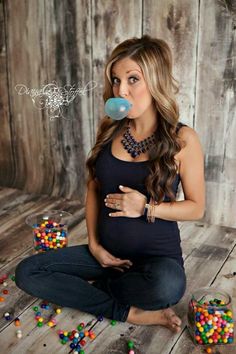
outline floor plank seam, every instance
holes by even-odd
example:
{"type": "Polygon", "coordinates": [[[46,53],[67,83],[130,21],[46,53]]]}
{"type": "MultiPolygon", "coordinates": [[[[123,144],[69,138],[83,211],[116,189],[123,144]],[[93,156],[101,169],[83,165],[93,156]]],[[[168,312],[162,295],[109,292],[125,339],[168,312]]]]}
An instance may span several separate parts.
{"type": "MultiPolygon", "coordinates": [[[[41,299],[35,298],[37,299],[32,300],[32,302],[26,307],[17,314],[16,315],[15,317],[19,317],[23,315],[21,314],[23,314],[31,307],[41,299]]],[[[13,321],[14,323],[14,318],[12,321],[6,322],[6,325],[1,328],[0,329],[0,333],[7,329],[12,323],[13,321]]]]}
{"type": "Polygon", "coordinates": [[[0,265],[0,271],[6,267],[8,267],[10,263],[15,261],[16,259],[22,255],[27,254],[31,251],[33,250],[33,246],[31,246],[25,250],[21,253],[17,254],[15,257],[11,259],[9,263],[0,265]]]}
{"type": "Polygon", "coordinates": [[[185,325],[181,332],[179,334],[170,350],[168,354],[172,354],[173,351],[177,345],[178,342],[180,341],[184,334],[187,329],[188,331],[187,326],[188,325],[185,325]]]}
{"type": "Polygon", "coordinates": [[[211,287],[214,283],[219,274],[223,268],[225,264],[228,260],[236,247],[236,242],[230,251],[228,255],[222,264],[215,276],[210,284],[211,287]]]}
{"type": "Polygon", "coordinates": [[[192,256],[192,254],[196,251],[196,247],[195,247],[191,250],[190,254],[189,252],[187,256],[186,254],[186,257],[184,259],[184,264],[188,259],[188,258],[192,256]]]}

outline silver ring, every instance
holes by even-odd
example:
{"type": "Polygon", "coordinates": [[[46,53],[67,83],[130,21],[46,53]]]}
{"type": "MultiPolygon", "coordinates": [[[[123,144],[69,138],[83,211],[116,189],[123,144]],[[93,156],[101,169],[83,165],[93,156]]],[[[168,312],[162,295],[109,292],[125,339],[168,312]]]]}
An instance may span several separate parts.
{"type": "Polygon", "coordinates": [[[119,203],[116,203],[115,206],[117,208],[119,208],[120,204],[119,206],[119,203]]]}

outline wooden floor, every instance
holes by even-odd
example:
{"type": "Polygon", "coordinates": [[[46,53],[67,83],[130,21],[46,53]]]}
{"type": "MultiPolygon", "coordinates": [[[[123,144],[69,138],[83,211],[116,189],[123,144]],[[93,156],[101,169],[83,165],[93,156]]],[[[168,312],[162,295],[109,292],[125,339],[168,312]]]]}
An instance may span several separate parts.
{"type": "MultiPolygon", "coordinates": [[[[236,271],[236,229],[204,224],[200,222],[185,222],[179,224],[181,232],[184,257],[187,276],[187,290],[181,302],[174,308],[183,321],[183,325],[181,333],[174,335],[168,330],[159,326],[136,326],[125,323],[118,323],[113,327],[109,320],[105,320],[94,327],[97,338],[93,341],[89,340],[84,349],[86,354],[92,353],[101,354],[117,354],[128,353],[127,342],[130,338],[135,343],[135,354],[177,354],[204,353],[203,347],[194,346],[190,338],[186,325],[187,304],[192,292],[200,287],[207,286],[219,287],[230,293],[233,298],[236,319],[236,277],[229,278],[224,276],[236,271]]],[[[84,217],[84,206],[75,201],[26,194],[18,190],[4,188],[0,190],[0,279],[3,274],[13,275],[17,263],[32,253],[32,232],[24,221],[29,214],[48,209],[57,209],[69,211],[73,216],[70,226],[70,245],[86,243],[86,225],[84,217]]],[[[26,294],[17,288],[13,280],[7,279],[9,295],[4,295],[5,301],[0,303],[0,354],[24,354],[28,353],[37,354],[45,353],[50,354],[70,353],[69,344],[62,345],[58,339],[57,330],[61,329],[70,331],[81,322],[87,322],[93,319],[91,315],[67,308],[63,308],[62,314],[56,316],[57,324],[55,328],[50,328],[46,325],[41,328],[36,327],[32,307],[42,301],[26,294]],[[10,312],[12,316],[20,318],[23,336],[20,340],[16,336],[16,328],[13,321],[5,321],[4,312],[10,312]]],[[[236,353],[236,344],[231,345],[216,346],[213,353],[230,354],[236,353]]],[[[0,297],[4,287],[0,283],[0,297]]]]}

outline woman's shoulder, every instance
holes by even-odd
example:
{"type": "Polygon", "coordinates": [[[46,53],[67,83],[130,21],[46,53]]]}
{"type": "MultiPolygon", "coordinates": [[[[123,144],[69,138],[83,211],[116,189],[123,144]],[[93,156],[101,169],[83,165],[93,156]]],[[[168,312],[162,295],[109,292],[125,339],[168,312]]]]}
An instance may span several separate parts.
{"type": "Polygon", "coordinates": [[[179,130],[178,131],[178,135],[181,140],[183,143],[180,153],[181,156],[185,151],[189,151],[193,150],[194,151],[197,149],[201,149],[201,144],[200,139],[197,132],[194,129],[187,125],[180,123],[182,124],[179,130]]]}
{"type": "Polygon", "coordinates": [[[183,122],[178,122],[177,126],[176,131],[179,137],[186,141],[187,141],[198,138],[198,135],[196,131],[192,128],[186,124],[182,123],[183,122]]]}

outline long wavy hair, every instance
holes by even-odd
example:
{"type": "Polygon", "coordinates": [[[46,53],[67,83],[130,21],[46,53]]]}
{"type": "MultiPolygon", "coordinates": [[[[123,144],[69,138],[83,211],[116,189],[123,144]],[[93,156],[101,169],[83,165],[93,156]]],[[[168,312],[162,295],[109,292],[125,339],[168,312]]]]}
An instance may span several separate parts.
{"type": "MultiPolygon", "coordinates": [[[[172,187],[177,171],[177,166],[174,156],[181,150],[183,143],[180,139],[176,130],[179,118],[179,109],[174,95],[179,92],[178,82],[172,75],[172,56],[171,51],[167,43],[163,40],[144,35],[141,39],[135,37],[124,41],[117,46],[112,52],[105,67],[105,86],[103,95],[104,103],[109,98],[114,97],[112,87],[111,70],[114,63],[126,57],[130,58],[138,64],[141,69],[148,88],[152,96],[157,111],[158,127],[155,132],[155,136],[157,143],[148,151],[149,155],[149,161],[148,165],[150,172],[145,181],[146,188],[152,199],[155,204],[161,203],[166,195],[172,202],[176,200],[172,187]]],[[[127,117],[119,121],[113,120],[107,116],[104,116],[99,123],[94,147],[90,151],[85,165],[88,170],[87,187],[90,180],[95,178],[95,163],[101,149],[115,137],[120,132],[127,123],[127,117]]]]}

